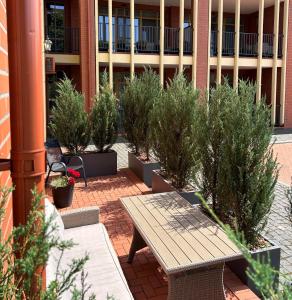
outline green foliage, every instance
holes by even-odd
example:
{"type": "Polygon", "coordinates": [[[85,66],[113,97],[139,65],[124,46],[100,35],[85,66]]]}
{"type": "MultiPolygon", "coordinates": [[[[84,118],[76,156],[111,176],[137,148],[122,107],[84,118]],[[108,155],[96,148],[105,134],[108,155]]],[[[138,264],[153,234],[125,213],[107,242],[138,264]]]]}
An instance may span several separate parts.
{"type": "Polygon", "coordinates": [[[188,83],[186,79],[183,75],[179,74],[173,79],[167,87],[167,90],[163,92],[161,97],[155,103],[152,115],[152,121],[151,126],[153,142],[153,147],[154,153],[160,162],[166,177],[172,181],[172,183],[176,188],[181,189],[187,185],[191,175],[197,165],[195,155],[197,148],[195,141],[196,129],[194,124],[196,109],[196,104],[199,97],[199,92],[193,89],[192,85],[188,83]]]}
{"type": "Polygon", "coordinates": [[[52,179],[51,183],[50,181],[50,186],[53,188],[65,187],[68,186],[68,177],[66,176],[59,176],[59,177],[52,179]]]}
{"type": "Polygon", "coordinates": [[[225,82],[222,86],[218,86],[215,90],[211,90],[209,103],[207,100],[198,105],[197,126],[199,128],[196,141],[199,148],[198,154],[202,165],[202,180],[198,182],[206,199],[211,199],[214,211],[222,221],[229,224],[243,233],[248,244],[252,247],[257,246],[258,237],[264,226],[274,198],[274,189],[278,175],[277,164],[273,156],[272,149],[270,143],[272,132],[270,124],[270,112],[268,107],[262,102],[255,104],[256,87],[246,82],[240,82],[237,92],[225,82]]]}
{"type": "Polygon", "coordinates": [[[108,76],[105,71],[102,77],[102,83],[100,87],[99,95],[95,97],[94,105],[90,116],[92,137],[93,142],[97,148],[101,152],[108,152],[112,146],[115,142],[117,137],[118,125],[118,121],[117,100],[109,84],[108,80],[108,76]]]}
{"type": "Polygon", "coordinates": [[[76,91],[71,81],[66,77],[57,84],[57,96],[55,100],[55,106],[52,110],[52,119],[50,125],[50,130],[52,134],[61,144],[67,148],[70,153],[74,154],[79,153],[84,151],[90,141],[90,128],[87,114],[84,110],[84,99],[83,95],[76,91]]]}
{"type": "MultiPolygon", "coordinates": [[[[14,228],[12,232],[8,237],[4,237],[2,229],[0,227],[0,299],[20,299],[35,300],[39,299],[48,300],[56,300],[60,298],[64,292],[69,290],[73,287],[76,276],[83,268],[88,259],[87,255],[83,258],[74,260],[68,267],[68,270],[61,273],[57,270],[56,280],[52,281],[46,291],[42,291],[42,274],[47,261],[50,250],[56,248],[61,252],[59,264],[65,251],[73,246],[72,241],[61,241],[52,234],[56,229],[52,224],[52,219],[46,221],[41,202],[42,196],[33,189],[32,194],[33,199],[32,206],[27,218],[27,222],[14,228]]],[[[5,209],[12,189],[0,188],[0,223],[2,223],[5,215],[5,209]]],[[[83,298],[86,291],[81,292],[83,298]]]]}
{"type": "Polygon", "coordinates": [[[151,69],[146,68],[140,77],[135,76],[132,80],[128,80],[122,97],[122,104],[124,112],[124,127],[127,139],[129,142],[131,147],[136,154],[144,153],[149,160],[149,153],[151,146],[150,123],[150,115],[153,108],[154,101],[159,98],[162,88],[161,88],[159,76],[151,69]]]}
{"type": "Polygon", "coordinates": [[[262,299],[277,300],[292,300],[292,288],[290,284],[288,284],[292,282],[292,278],[280,273],[271,267],[269,263],[263,263],[253,258],[249,249],[249,245],[245,242],[244,234],[239,231],[234,231],[230,226],[223,223],[214,212],[208,205],[204,199],[200,194],[196,195],[199,197],[204,207],[215,221],[222,227],[228,236],[235,244],[242,253],[244,257],[249,263],[250,267],[247,271],[247,275],[254,283],[257,288],[261,293],[262,299]],[[280,281],[278,289],[275,289],[274,278],[280,276],[284,279],[280,281]]]}

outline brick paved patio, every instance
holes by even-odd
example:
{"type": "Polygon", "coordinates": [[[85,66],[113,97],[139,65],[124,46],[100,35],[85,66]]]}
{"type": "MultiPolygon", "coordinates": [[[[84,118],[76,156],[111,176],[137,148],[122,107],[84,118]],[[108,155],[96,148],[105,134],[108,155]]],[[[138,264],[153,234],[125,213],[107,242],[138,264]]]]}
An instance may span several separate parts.
{"type": "MultiPolygon", "coordinates": [[[[127,169],[122,169],[114,176],[94,178],[89,180],[87,189],[82,181],[76,184],[72,208],[82,207],[96,205],[100,207],[100,221],[105,224],[112,242],[117,253],[127,280],[135,299],[143,299],[162,300],[167,298],[167,280],[155,258],[149,250],[145,249],[137,253],[134,262],[130,266],[126,261],[130,246],[132,235],[132,226],[131,221],[122,207],[119,198],[125,196],[136,195],[149,192],[149,190],[132,172],[127,169]]],[[[228,299],[240,299],[245,300],[258,299],[251,291],[247,289],[231,271],[225,270],[224,281],[228,297],[228,299]]]]}

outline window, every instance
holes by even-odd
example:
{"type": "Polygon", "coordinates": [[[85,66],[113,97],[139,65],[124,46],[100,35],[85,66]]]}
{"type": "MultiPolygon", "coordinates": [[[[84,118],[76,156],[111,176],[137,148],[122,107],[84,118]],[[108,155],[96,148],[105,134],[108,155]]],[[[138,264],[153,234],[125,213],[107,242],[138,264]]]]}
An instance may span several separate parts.
{"type": "Polygon", "coordinates": [[[65,8],[64,4],[61,3],[56,1],[51,1],[46,3],[46,34],[52,42],[52,51],[55,52],[64,52],[65,44],[65,8]]]}

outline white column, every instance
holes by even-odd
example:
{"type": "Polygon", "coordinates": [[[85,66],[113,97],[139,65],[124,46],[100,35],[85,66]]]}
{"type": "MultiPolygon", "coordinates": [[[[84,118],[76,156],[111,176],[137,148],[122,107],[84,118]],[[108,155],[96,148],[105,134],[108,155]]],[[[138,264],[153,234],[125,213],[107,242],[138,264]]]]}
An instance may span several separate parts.
{"type": "Polygon", "coordinates": [[[184,0],[180,0],[180,20],[179,37],[179,71],[180,73],[183,72],[183,64],[184,46],[184,0]]]}
{"type": "Polygon", "coordinates": [[[276,113],[276,108],[277,88],[277,74],[278,50],[279,30],[279,12],[280,0],[275,0],[274,3],[274,32],[273,53],[273,59],[272,80],[272,84],[271,103],[272,107],[271,116],[271,121],[272,125],[275,125],[276,113]]]}
{"type": "Polygon", "coordinates": [[[256,99],[257,103],[261,100],[262,78],[262,63],[263,43],[263,33],[264,13],[264,0],[259,0],[259,11],[258,30],[258,51],[257,70],[257,90],[256,99]]]}
{"type": "Polygon", "coordinates": [[[135,50],[134,46],[135,42],[135,30],[134,17],[135,19],[134,12],[134,0],[130,0],[130,15],[131,33],[131,45],[130,50],[131,48],[130,68],[130,72],[131,80],[134,76],[134,56],[135,50]]]}
{"type": "Polygon", "coordinates": [[[222,65],[222,46],[223,28],[223,0],[218,0],[218,20],[217,47],[217,53],[218,51],[217,58],[217,84],[221,84],[222,65]]]}
{"type": "Polygon", "coordinates": [[[108,0],[108,7],[109,29],[109,46],[108,50],[109,56],[109,63],[108,61],[109,67],[109,82],[112,89],[113,87],[113,59],[112,61],[113,44],[112,23],[112,0],[108,0]]]}
{"type": "Polygon", "coordinates": [[[286,90],[286,80],[287,60],[287,54],[288,36],[288,32],[289,12],[289,0],[285,0],[284,9],[283,30],[283,43],[282,50],[283,48],[282,60],[281,81],[281,93],[280,100],[281,104],[280,111],[280,125],[284,125],[285,121],[285,110],[286,90]]]}
{"type": "Polygon", "coordinates": [[[235,46],[234,65],[234,70],[233,87],[236,89],[238,86],[238,81],[239,75],[238,77],[239,71],[239,56],[240,30],[240,12],[241,0],[234,0],[236,1],[235,16],[235,46]]]}
{"type": "Polygon", "coordinates": [[[196,84],[197,79],[197,75],[196,77],[197,71],[197,42],[198,32],[197,28],[198,22],[198,0],[192,0],[192,25],[193,29],[192,38],[193,41],[192,46],[192,77],[193,87],[196,88],[197,82],[196,84]]]}
{"type": "Polygon", "coordinates": [[[164,21],[165,10],[164,5],[164,0],[160,0],[160,69],[159,67],[160,79],[161,85],[163,85],[164,81],[164,34],[165,30],[164,21]]]}

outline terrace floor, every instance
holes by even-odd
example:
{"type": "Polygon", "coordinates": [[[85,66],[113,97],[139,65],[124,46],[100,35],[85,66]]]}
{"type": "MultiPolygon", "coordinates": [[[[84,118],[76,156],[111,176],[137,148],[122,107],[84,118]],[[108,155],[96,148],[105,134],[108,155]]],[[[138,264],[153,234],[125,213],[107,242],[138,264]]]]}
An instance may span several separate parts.
{"type": "MultiPolygon", "coordinates": [[[[151,192],[129,169],[121,168],[115,176],[101,177],[89,179],[87,188],[84,187],[84,182],[81,180],[76,184],[75,189],[73,203],[71,208],[76,208],[95,205],[100,207],[100,221],[105,224],[112,242],[119,258],[124,273],[135,299],[140,300],[144,299],[159,300],[163,300],[167,298],[167,279],[155,258],[150,251],[146,248],[137,253],[134,261],[131,265],[126,262],[132,237],[132,226],[131,221],[121,205],[119,198],[125,196],[137,195],[151,192]]],[[[224,282],[228,299],[241,300],[247,300],[258,299],[230,270],[226,269],[224,276],[224,282]]]]}

